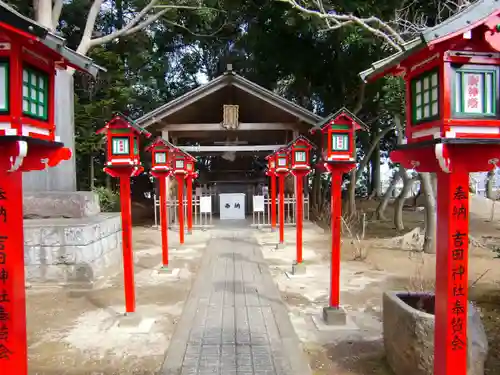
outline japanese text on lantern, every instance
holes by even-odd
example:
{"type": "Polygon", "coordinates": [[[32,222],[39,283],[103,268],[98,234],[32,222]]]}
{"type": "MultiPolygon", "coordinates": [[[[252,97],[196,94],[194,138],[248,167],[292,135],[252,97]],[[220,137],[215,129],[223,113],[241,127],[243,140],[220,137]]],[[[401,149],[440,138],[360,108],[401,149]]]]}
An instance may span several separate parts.
{"type": "Polygon", "coordinates": [[[450,315],[451,343],[451,347],[454,351],[466,349],[467,342],[465,329],[467,316],[467,295],[466,293],[468,280],[467,271],[468,225],[468,191],[466,191],[459,185],[455,190],[453,197],[452,220],[454,229],[451,234],[452,277],[450,315]]]}
{"type": "Polygon", "coordinates": [[[466,76],[466,86],[464,96],[465,94],[465,112],[477,113],[481,112],[480,99],[481,99],[480,95],[481,75],[477,74],[468,73],[466,76]]]}
{"type": "Polygon", "coordinates": [[[9,331],[8,324],[10,321],[10,302],[7,285],[9,281],[9,276],[7,268],[8,256],[8,250],[6,247],[6,243],[8,239],[7,229],[8,219],[8,211],[2,203],[8,198],[2,188],[0,186],[0,361],[9,360],[12,353],[8,346],[9,344],[9,331]]]}

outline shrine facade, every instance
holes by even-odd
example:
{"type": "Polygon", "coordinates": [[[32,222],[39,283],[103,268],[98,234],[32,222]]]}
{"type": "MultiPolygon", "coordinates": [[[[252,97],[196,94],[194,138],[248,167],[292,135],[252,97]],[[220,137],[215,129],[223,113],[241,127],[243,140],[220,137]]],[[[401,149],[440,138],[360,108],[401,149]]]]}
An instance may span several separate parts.
{"type": "MultiPolygon", "coordinates": [[[[212,213],[233,217],[234,213],[225,211],[224,206],[228,204],[239,207],[247,216],[253,213],[253,195],[266,195],[267,191],[268,179],[265,174],[266,164],[265,156],[285,146],[299,135],[307,135],[309,131],[322,117],[244,78],[233,71],[229,64],[227,70],[220,76],[148,113],[136,120],[136,124],[145,128],[155,136],[157,135],[197,157],[197,168],[199,175],[195,189],[197,195],[212,195],[212,213]]],[[[289,197],[294,195],[294,183],[290,178],[288,192],[289,197]]]]}

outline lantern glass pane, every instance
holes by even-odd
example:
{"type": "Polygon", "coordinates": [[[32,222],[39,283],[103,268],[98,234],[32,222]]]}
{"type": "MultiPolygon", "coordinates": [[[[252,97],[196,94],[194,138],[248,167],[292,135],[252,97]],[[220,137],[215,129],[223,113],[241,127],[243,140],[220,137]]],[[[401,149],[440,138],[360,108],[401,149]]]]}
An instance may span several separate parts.
{"type": "Polygon", "coordinates": [[[455,76],[454,92],[454,114],[468,116],[480,117],[497,116],[498,86],[497,88],[498,73],[498,68],[494,67],[485,67],[482,70],[479,65],[472,68],[466,67],[462,69],[457,69],[455,76]]]}
{"type": "Polygon", "coordinates": [[[306,161],[306,152],[304,151],[295,151],[295,162],[300,163],[305,163],[306,161]]]}
{"type": "Polygon", "coordinates": [[[412,98],[411,103],[413,114],[412,118],[414,123],[418,123],[432,120],[439,117],[439,78],[437,70],[433,70],[431,71],[425,72],[411,81],[412,92],[411,95],[412,98]]]}
{"type": "Polygon", "coordinates": [[[349,149],[349,135],[345,134],[332,133],[332,151],[348,151],[349,149]]]}
{"type": "Polygon", "coordinates": [[[278,157],[278,166],[281,167],[286,167],[287,165],[287,158],[285,157],[278,157]]]}
{"type": "Polygon", "coordinates": [[[25,67],[23,70],[23,114],[38,119],[47,120],[48,118],[48,74],[31,67],[25,67]]]}
{"type": "Polygon", "coordinates": [[[130,151],[130,139],[127,137],[112,137],[112,154],[115,155],[129,155],[130,151]]]}
{"type": "Polygon", "coordinates": [[[165,164],[166,162],[166,153],[164,152],[159,152],[155,153],[155,163],[158,164],[165,164]]]}
{"type": "Polygon", "coordinates": [[[187,165],[187,169],[188,171],[192,171],[193,169],[193,164],[192,162],[188,162],[187,165]]]}
{"type": "Polygon", "coordinates": [[[0,110],[1,112],[5,112],[9,110],[9,97],[8,93],[9,83],[8,66],[7,63],[3,62],[1,63],[0,64],[0,110]]]}
{"type": "Polygon", "coordinates": [[[274,169],[275,167],[275,161],[273,160],[271,160],[270,165],[271,169],[274,169]]]}
{"type": "Polygon", "coordinates": [[[178,169],[184,169],[184,160],[176,160],[175,163],[175,168],[178,169]]]}

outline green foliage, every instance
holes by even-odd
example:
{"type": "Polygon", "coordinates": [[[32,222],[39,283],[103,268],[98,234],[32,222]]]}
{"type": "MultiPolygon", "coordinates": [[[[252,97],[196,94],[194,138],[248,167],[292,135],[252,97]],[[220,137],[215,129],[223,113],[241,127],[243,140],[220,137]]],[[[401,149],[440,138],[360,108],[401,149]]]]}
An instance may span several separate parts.
{"type": "Polygon", "coordinates": [[[120,199],[119,194],[105,187],[98,187],[93,190],[99,197],[100,206],[102,212],[120,212],[120,199]]]}

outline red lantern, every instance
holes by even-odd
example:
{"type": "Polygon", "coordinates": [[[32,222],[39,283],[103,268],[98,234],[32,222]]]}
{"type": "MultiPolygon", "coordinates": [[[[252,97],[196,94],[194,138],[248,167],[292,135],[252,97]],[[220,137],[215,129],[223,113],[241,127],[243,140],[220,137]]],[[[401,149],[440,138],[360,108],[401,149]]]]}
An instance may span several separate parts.
{"type": "Polygon", "coordinates": [[[152,165],[151,169],[153,176],[156,173],[167,173],[169,174],[172,170],[172,160],[176,147],[169,142],[165,140],[160,137],[158,137],[155,141],[146,148],[146,151],[152,152],[152,165]]]}
{"type": "Polygon", "coordinates": [[[288,173],[290,168],[289,155],[289,150],[286,148],[282,148],[276,152],[276,163],[275,172],[278,174],[286,174],[288,173]]]}
{"type": "Polygon", "coordinates": [[[105,133],[107,138],[107,159],[105,171],[109,174],[115,177],[119,177],[127,171],[130,171],[129,176],[138,176],[143,170],[140,160],[139,137],[143,133],[148,139],[152,134],[135,124],[134,121],[119,113],[117,113],[103,128],[97,131],[97,134],[105,133]]]}
{"type": "Polygon", "coordinates": [[[302,136],[299,136],[293,141],[288,145],[289,152],[291,157],[291,167],[292,171],[306,171],[310,170],[310,150],[316,147],[306,138],[302,136]]]}
{"type": "Polygon", "coordinates": [[[100,129],[97,134],[105,133],[107,138],[107,161],[104,170],[109,176],[120,178],[120,197],[122,228],[122,240],[125,298],[126,312],[129,313],[135,312],[135,294],[132,245],[131,201],[130,177],[139,175],[143,170],[140,160],[139,149],[139,136],[142,134],[149,138],[151,134],[134,123],[133,121],[122,114],[118,113],[107,123],[104,128],[100,129]]]}
{"type": "Polygon", "coordinates": [[[366,130],[364,123],[360,120],[351,112],[344,107],[338,111],[328,116],[314,127],[311,131],[311,134],[320,131],[328,137],[323,142],[323,148],[322,152],[324,161],[329,162],[341,161],[346,162],[356,162],[356,130],[366,130]]]}
{"type": "Polygon", "coordinates": [[[162,239],[162,269],[165,273],[169,271],[168,266],[169,262],[168,251],[168,213],[167,198],[168,200],[166,185],[167,179],[170,175],[172,170],[171,163],[172,156],[177,149],[169,142],[159,137],[145,150],[152,152],[152,163],[151,174],[158,179],[159,183],[160,197],[160,215],[162,239]]]}
{"type": "Polygon", "coordinates": [[[190,232],[192,225],[192,178],[196,178],[197,174],[194,169],[196,159],[188,153],[177,148],[173,153],[172,164],[172,168],[173,172],[176,177],[178,185],[178,194],[179,208],[178,215],[180,228],[179,233],[179,240],[181,244],[184,243],[184,187],[184,180],[187,180],[187,190],[188,199],[187,203],[188,207],[188,229],[190,232]]]}
{"type": "Polygon", "coordinates": [[[270,176],[274,176],[276,171],[276,154],[272,154],[267,156],[266,155],[267,164],[266,175],[270,177],[270,176]]]}

